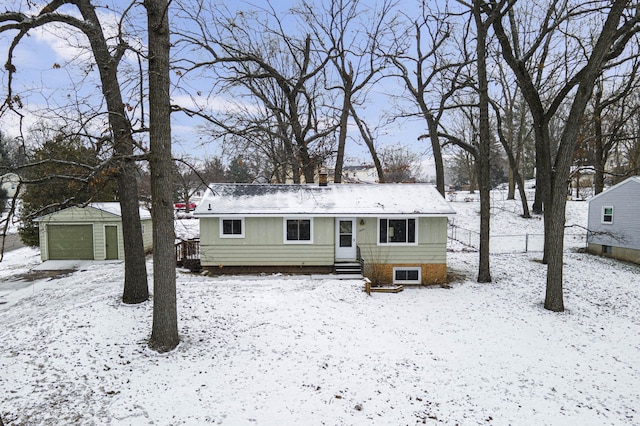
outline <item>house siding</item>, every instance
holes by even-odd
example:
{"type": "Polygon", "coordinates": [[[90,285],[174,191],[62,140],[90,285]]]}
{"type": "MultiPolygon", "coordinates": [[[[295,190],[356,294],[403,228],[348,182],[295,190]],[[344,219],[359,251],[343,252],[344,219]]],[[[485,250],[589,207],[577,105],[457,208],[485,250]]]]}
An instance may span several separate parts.
{"type": "MultiPolygon", "coordinates": [[[[152,219],[141,220],[141,224],[143,227],[143,232],[142,236],[144,249],[147,253],[148,252],[152,251],[153,246],[152,233],[152,219]]],[[[124,247],[123,249],[123,254],[124,252],[124,247]]]]}
{"type": "Polygon", "coordinates": [[[313,218],[313,244],[290,244],[284,243],[284,223],[282,217],[247,217],[245,221],[245,238],[220,238],[219,218],[200,218],[201,242],[200,251],[202,267],[219,266],[313,266],[334,265],[334,235],[333,218],[313,218]]]}
{"type": "Polygon", "coordinates": [[[595,252],[600,250],[602,245],[635,250],[640,250],[640,181],[636,179],[631,179],[608,190],[593,198],[589,203],[588,218],[589,242],[590,251],[595,252]],[[614,207],[613,224],[601,224],[602,209],[605,205],[614,207]]]}
{"type": "Polygon", "coordinates": [[[358,220],[358,230],[357,243],[361,250],[361,254],[366,263],[399,264],[446,264],[447,222],[447,218],[443,217],[430,218],[426,217],[420,217],[417,222],[418,232],[417,245],[378,245],[378,218],[365,218],[362,226],[358,220]]]}
{"type": "MultiPolygon", "coordinates": [[[[201,241],[200,252],[202,266],[212,268],[236,267],[315,266],[332,266],[335,262],[335,217],[315,217],[313,227],[313,244],[284,244],[283,229],[284,223],[282,217],[248,217],[244,219],[245,225],[245,238],[220,238],[219,218],[200,218],[201,241]]],[[[392,281],[393,267],[420,267],[422,271],[422,284],[442,283],[446,281],[446,235],[447,217],[422,217],[417,220],[418,243],[411,245],[379,245],[377,241],[378,237],[378,219],[374,217],[356,218],[356,242],[365,261],[365,274],[380,275],[379,281],[392,281]]]]}
{"type": "Polygon", "coordinates": [[[365,262],[364,274],[375,283],[386,284],[393,282],[393,268],[420,268],[422,272],[422,285],[439,284],[446,282],[447,217],[420,217],[417,223],[417,245],[378,245],[378,229],[379,223],[377,218],[368,218],[364,219],[365,224],[358,227],[358,244],[361,250],[361,254],[365,262]]]}

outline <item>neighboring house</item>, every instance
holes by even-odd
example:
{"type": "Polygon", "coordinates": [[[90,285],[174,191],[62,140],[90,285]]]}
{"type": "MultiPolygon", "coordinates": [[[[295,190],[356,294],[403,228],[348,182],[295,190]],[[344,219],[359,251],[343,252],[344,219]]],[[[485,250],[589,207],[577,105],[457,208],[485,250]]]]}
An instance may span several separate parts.
{"type": "Polygon", "coordinates": [[[212,184],[196,210],[195,217],[200,218],[200,257],[202,267],[213,273],[272,272],[303,272],[328,273],[364,264],[364,274],[376,283],[419,284],[444,283],[446,278],[447,219],[456,212],[432,185],[418,184],[335,184],[326,186],[297,185],[212,184]]]}
{"type": "MultiPolygon", "coordinates": [[[[124,259],[124,250],[120,204],[116,202],[105,202],[103,203],[92,203],[84,207],[70,207],[35,219],[39,226],[40,247],[42,260],[101,260],[124,259]]],[[[142,237],[145,250],[152,250],[152,229],[151,216],[148,210],[140,208],[140,215],[142,226],[142,237]]]]}
{"type": "Polygon", "coordinates": [[[191,202],[197,205],[202,199],[203,196],[206,188],[202,188],[201,187],[194,189],[191,194],[190,201],[191,202]]]}
{"type": "Polygon", "coordinates": [[[4,190],[6,193],[7,198],[13,198],[17,191],[19,185],[20,179],[18,175],[14,173],[8,173],[0,176],[0,188],[4,190]]]}
{"type": "Polygon", "coordinates": [[[342,181],[344,183],[378,183],[378,174],[376,168],[372,165],[362,165],[358,166],[343,166],[342,181]]]}
{"type": "Polygon", "coordinates": [[[596,254],[600,254],[615,258],[640,264],[640,177],[632,177],[606,190],[590,199],[588,214],[588,252],[596,254]]]}

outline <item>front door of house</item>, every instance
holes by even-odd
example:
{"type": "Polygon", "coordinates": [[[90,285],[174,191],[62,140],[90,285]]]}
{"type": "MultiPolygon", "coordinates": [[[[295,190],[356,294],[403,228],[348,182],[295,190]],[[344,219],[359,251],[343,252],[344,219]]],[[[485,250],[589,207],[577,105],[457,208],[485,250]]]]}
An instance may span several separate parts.
{"type": "Polygon", "coordinates": [[[335,254],[336,260],[356,260],[356,224],[354,218],[336,218],[336,245],[335,254]]]}

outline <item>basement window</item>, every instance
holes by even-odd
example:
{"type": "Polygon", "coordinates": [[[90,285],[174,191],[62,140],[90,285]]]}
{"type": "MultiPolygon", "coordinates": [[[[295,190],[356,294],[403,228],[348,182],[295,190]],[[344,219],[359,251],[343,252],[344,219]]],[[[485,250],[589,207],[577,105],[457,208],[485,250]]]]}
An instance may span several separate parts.
{"type": "Polygon", "coordinates": [[[602,245],[602,254],[611,255],[612,253],[612,247],[609,245],[602,245]]]}
{"type": "Polygon", "coordinates": [[[419,267],[412,268],[400,267],[393,267],[393,284],[422,284],[421,273],[421,268],[419,267]]]}

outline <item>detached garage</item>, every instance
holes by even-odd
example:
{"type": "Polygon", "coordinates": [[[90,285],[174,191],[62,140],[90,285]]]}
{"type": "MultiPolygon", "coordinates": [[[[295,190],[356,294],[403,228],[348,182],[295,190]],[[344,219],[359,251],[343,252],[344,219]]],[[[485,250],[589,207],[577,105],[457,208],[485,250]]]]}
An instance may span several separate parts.
{"type": "MultiPolygon", "coordinates": [[[[41,255],[42,260],[111,260],[124,259],[124,253],[120,204],[116,202],[93,203],[83,207],[72,207],[38,218],[41,255]]],[[[142,224],[142,237],[145,250],[152,250],[152,235],[151,214],[145,209],[140,209],[140,216],[142,224]]]]}

